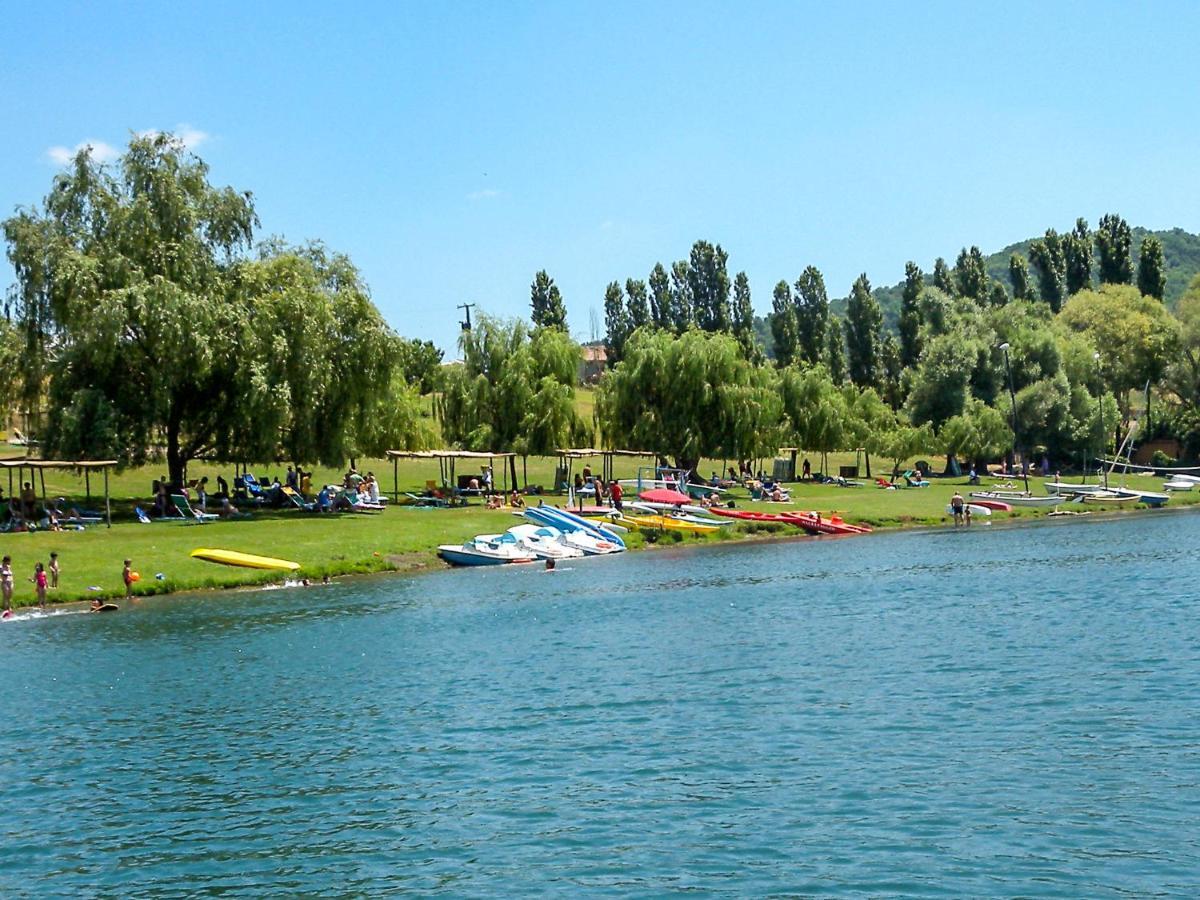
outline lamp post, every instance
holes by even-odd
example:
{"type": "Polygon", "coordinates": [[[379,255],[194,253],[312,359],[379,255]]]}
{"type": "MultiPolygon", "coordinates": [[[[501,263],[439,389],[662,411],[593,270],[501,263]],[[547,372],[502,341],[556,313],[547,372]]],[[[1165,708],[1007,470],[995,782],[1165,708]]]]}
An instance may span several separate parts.
{"type": "MultiPolygon", "coordinates": [[[[1101,362],[1101,356],[1099,351],[1094,351],[1093,356],[1097,370],[1097,415],[1098,419],[1097,426],[1097,436],[1101,443],[1101,447],[1098,449],[1097,462],[1102,454],[1103,448],[1103,383],[1101,362]]],[[[1085,465],[1084,474],[1084,483],[1086,483],[1087,468],[1085,465]]]]}
{"type": "MultiPolygon", "coordinates": [[[[1009,354],[1010,345],[1007,341],[998,346],[1003,351],[1012,409],[1012,423],[1014,439],[1014,462],[1017,453],[1018,445],[1018,429],[1017,412],[1015,402],[1015,389],[1011,369],[1009,354]]],[[[1022,470],[1025,492],[1029,494],[1028,474],[1026,465],[1022,463],[1022,470]]]]}

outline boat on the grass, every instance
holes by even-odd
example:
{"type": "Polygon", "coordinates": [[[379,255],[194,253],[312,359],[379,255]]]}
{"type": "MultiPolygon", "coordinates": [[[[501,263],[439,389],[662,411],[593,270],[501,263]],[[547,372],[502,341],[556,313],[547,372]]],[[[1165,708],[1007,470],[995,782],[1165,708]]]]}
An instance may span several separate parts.
{"type": "Polygon", "coordinates": [[[816,512],[805,512],[795,511],[780,513],[768,513],[746,510],[736,510],[714,507],[709,511],[717,515],[749,521],[783,524],[799,527],[811,534],[843,535],[868,533],[872,530],[866,526],[854,525],[846,522],[839,516],[822,516],[816,512]]]}
{"type": "Polygon", "coordinates": [[[994,511],[1010,512],[1013,508],[1009,502],[992,499],[980,498],[978,492],[969,494],[973,505],[986,507],[994,511]]]}
{"type": "Polygon", "coordinates": [[[1131,494],[1136,496],[1138,501],[1152,508],[1159,508],[1166,505],[1170,499],[1169,494],[1128,488],[1123,487],[1115,489],[1115,492],[1123,496],[1131,494]]]}
{"type": "Polygon", "coordinates": [[[449,564],[456,566],[484,566],[536,562],[536,557],[529,551],[520,547],[514,542],[483,541],[476,539],[465,542],[461,545],[442,545],[438,547],[438,555],[449,564]]]}
{"type": "Polygon", "coordinates": [[[1049,508],[1067,502],[1070,498],[1059,495],[1040,496],[1019,492],[997,491],[983,491],[981,492],[973,492],[969,495],[974,503],[983,500],[997,501],[1013,507],[1042,508],[1049,508]]]}
{"type": "Polygon", "coordinates": [[[514,525],[501,535],[478,535],[476,541],[486,541],[500,543],[513,543],[541,559],[558,559],[579,558],[585,555],[583,550],[563,542],[561,532],[555,529],[530,523],[514,525]]]}
{"type": "Polygon", "coordinates": [[[1122,504],[1132,503],[1140,499],[1139,494],[1132,492],[1120,493],[1114,490],[1101,491],[1082,494],[1079,498],[1084,502],[1089,503],[1122,504]]]}
{"type": "Polygon", "coordinates": [[[623,515],[620,521],[627,524],[631,524],[643,531],[667,531],[702,534],[717,532],[720,526],[700,524],[664,514],[644,514],[640,515],[627,513],[623,515]]]}
{"type": "MultiPolygon", "coordinates": [[[[693,507],[661,508],[662,504],[635,502],[626,505],[628,509],[636,515],[662,515],[681,521],[704,526],[725,527],[734,524],[728,519],[716,519],[694,512],[684,511],[697,509],[706,514],[708,509],[693,507]]],[[[619,522],[620,517],[614,521],[619,522]]]]}
{"type": "Polygon", "coordinates": [[[1052,481],[1046,481],[1044,485],[1048,493],[1065,495],[1087,493],[1093,493],[1106,490],[1102,483],[1088,484],[1075,483],[1052,481]]]}
{"type": "Polygon", "coordinates": [[[1174,492],[1182,492],[1191,491],[1195,486],[1195,482],[1187,480],[1181,480],[1177,477],[1163,484],[1164,490],[1174,492]]]}
{"type": "Polygon", "coordinates": [[[625,550],[624,540],[614,530],[560,508],[546,505],[527,508],[524,512],[525,517],[539,524],[556,528],[565,534],[580,531],[590,534],[596,538],[616,545],[625,550]]]}
{"type": "Polygon", "coordinates": [[[599,555],[623,551],[625,547],[624,541],[610,527],[602,527],[574,515],[562,515],[563,511],[551,506],[528,507],[522,515],[537,525],[553,529],[559,532],[564,543],[581,550],[587,555],[599,555]]]}
{"type": "MultiPolygon", "coordinates": [[[[964,504],[964,511],[969,509],[972,516],[990,516],[993,510],[986,505],[974,503],[964,504]]],[[[952,505],[948,504],[946,508],[947,513],[953,514],[954,510],[952,505]]]]}

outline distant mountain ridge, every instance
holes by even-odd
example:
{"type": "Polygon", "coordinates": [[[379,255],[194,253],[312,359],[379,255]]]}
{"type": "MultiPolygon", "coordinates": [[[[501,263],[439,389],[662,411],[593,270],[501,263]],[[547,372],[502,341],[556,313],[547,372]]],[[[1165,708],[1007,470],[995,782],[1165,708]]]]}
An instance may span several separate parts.
{"type": "MultiPolygon", "coordinates": [[[[1190,282],[1200,271],[1200,236],[1178,228],[1154,231],[1135,226],[1132,230],[1133,262],[1135,274],[1142,240],[1149,234],[1155,235],[1162,242],[1167,273],[1165,299],[1168,308],[1173,309],[1190,282]]],[[[1021,253],[1028,262],[1030,245],[1043,236],[1039,235],[1010,245],[985,257],[988,275],[1002,283],[1011,296],[1011,285],[1008,275],[1008,266],[1011,253],[1021,253]]],[[[883,311],[886,326],[894,331],[898,320],[903,284],[902,280],[894,285],[874,288],[873,292],[883,311]]],[[[830,300],[831,311],[844,317],[848,297],[830,300]]],[[[944,256],[951,268],[958,255],[957,250],[944,256]]],[[[923,266],[927,281],[931,276],[933,266],[932,261],[923,266]]],[[[1093,284],[1098,282],[1098,268],[1093,267],[1093,284]]],[[[769,323],[766,332],[769,336],[769,323]]]]}

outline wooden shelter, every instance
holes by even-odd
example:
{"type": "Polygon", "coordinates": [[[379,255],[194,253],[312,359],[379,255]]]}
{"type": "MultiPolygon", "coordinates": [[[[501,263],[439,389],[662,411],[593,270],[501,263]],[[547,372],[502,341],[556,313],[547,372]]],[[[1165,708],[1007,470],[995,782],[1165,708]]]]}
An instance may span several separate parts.
{"type": "Polygon", "coordinates": [[[105,518],[107,526],[111,528],[111,507],[109,489],[109,470],[117,465],[117,460],[80,460],[72,461],[17,458],[15,459],[0,459],[0,468],[8,469],[9,497],[14,497],[13,471],[16,470],[17,476],[16,482],[19,492],[24,470],[28,468],[30,483],[40,481],[41,495],[43,506],[48,501],[44,474],[47,469],[80,471],[84,472],[87,495],[90,500],[90,471],[102,469],[104,478],[105,518]]]}
{"type": "MultiPolygon", "coordinates": [[[[393,461],[394,486],[393,497],[397,502],[399,498],[398,475],[398,460],[403,459],[438,459],[440,483],[443,488],[456,489],[456,464],[458,460],[488,460],[488,468],[494,469],[495,459],[506,460],[515,458],[516,454],[511,452],[473,451],[442,449],[444,450],[414,451],[388,450],[386,456],[393,461]]],[[[508,493],[508,468],[502,466],[504,473],[504,492],[508,493]]]]}
{"type": "Polygon", "coordinates": [[[656,454],[646,451],[625,450],[617,449],[573,448],[569,449],[560,449],[556,451],[560,461],[558,466],[565,471],[568,485],[571,481],[574,461],[580,459],[594,458],[598,456],[602,458],[602,471],[600,476],[605,483],[611,482],[614,476],[613,467],[614,457],[646,457],[657,458],[656,454]]]}

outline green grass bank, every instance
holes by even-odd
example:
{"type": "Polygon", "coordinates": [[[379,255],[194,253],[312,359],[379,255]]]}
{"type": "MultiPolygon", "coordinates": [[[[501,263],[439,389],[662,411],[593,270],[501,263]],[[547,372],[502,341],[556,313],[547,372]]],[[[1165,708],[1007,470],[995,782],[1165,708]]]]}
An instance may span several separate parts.
{"type": "MultiPolygon", "coordinates": [[[[190,551],[203,546],[292,559],[303,566],[299,576],[312,578],[387,571],[415,571],[442,564],[434,555],[438,544],[460,542],[476,534],[502,531],[516,521],[510,510],[488,511],[480,505],[443,510],[396,506],[381,514],[311,515],[296,510],[256,511],[251,519],[198,525],[167,522],[139,525],[132,518],[133,502],[144,502],[156,469],[145,468],[121,473],[110,480],[116,522],[110,530],[102,525],[79,531],[0,534],[0,552],[12,555],[16,583],[14,605],[27,606],[35,602],[32,578],[35,562],[48,562],[50,552],[58,552],[63,575],[58,589],[48,592],[51,603],[123,596],[122,561],[128,556],[142,577],[134,592],[140,594],[226,588],[280,581],[281,572],[226,567],[190,558],[190,551]]],[[[869,485],[855,488],[808,484],[793,484],[791,504],[751,502],[743,490],[731,494],[739,507],[772,511],[788,509],[815,510],[881,529],[950,524],[945,508],[955,490],[967,492],[966,478],[934,479],[931,487],[884,490],[869,485]]],[[[800,533],[791,527],[738,523],[713,536],[662,536],[662,542],[730,541],[800,533]]],[[[401,490],[422,489],[427,478],[438,478],[436,462],[402,461],[401,490]]],[[[82,500],[82,483],[68,472],[46,478],[48,492],[82,500]]],[[[529,459],[529,482],[549,485],[553,477],[554,459],[529,459]]],[[[390,492],[391,464],[375,460],[360,461],[360,469],[373,469],[390,492]]],[[[1015,510],[1011,513],[994,513],[991,522],[1045,517],[1044,510],[1015,510]]],[[[1170,507],[1200,503],[1200,492],[1173,495],[1170,507]]],[[[1131,476],[1128,484],[1156,490],[1159,480],[1131,476]]],[[[618,477],[633,477],[637,462],[620,465],[618,477]]],[[[259,474],[282,474],[282,466],[254,466],[259,474]]],[[[314,481],[333,480],[338,472],[318,471],[314,481]]],[[[1105,507],[1067,505],[1063,508],[1102,512],[1105,507]]],[[[631,548],[643,547],[645,538],[633,534],[631,548]]],[[[191,477],[217,472],[197,466],[191,477]]],[[[562,504],[566,498],[549,494],[547,502],[562,504]]]]}

